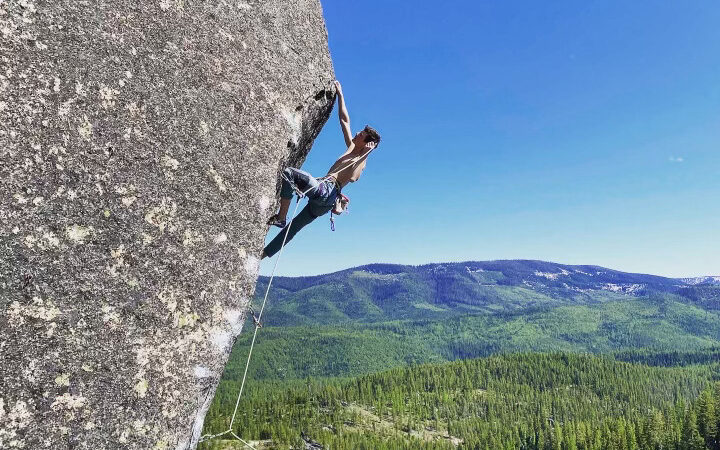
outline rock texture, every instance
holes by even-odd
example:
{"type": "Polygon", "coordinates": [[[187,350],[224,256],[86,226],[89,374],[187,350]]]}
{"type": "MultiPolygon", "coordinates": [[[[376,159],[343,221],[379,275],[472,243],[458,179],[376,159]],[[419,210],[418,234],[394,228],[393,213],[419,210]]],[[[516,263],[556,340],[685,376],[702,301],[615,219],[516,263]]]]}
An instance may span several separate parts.
{"type": "Polygon", "coordinates": [[[152,1],[4,0],[0,8],[0,448],[193,448],[200,436],[203,420],[231,347],[243,324],[245,307],[253,292],[267,219],[276,204],[277,172],[287,164],[300,164],[332,109],[332,68],[319,0],[162,0],[152,1]]]}

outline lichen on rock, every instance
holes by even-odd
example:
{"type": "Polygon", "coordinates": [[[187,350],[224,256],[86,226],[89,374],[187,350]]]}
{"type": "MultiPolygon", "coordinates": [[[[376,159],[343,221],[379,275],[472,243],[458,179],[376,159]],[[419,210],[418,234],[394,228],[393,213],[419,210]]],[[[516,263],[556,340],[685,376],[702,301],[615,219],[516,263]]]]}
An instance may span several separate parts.
{"type": "Polygon", "coordinates": [[[0,448],[195,448],[203,421],[231,348],[244,323],[248,299],[252,297],[269,213],[276,206],[279,170],[286,165],[300,165],[332,108],[332,68],[319,0],[213,1],[99,2],[8,0],[0,2],[0,205],[0,448]]]}

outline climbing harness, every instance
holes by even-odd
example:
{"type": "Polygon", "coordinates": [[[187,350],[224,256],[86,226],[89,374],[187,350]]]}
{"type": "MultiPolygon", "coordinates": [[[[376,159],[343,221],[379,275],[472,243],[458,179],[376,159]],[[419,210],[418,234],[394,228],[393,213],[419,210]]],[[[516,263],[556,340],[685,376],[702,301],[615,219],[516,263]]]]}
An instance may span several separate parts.
{"type": "Polygon", "coordinates": [[[335,224],[333,214],[338,215],[344,213],[349,213],[349,206],[350,198],[341,193],[339,193],[335,200],[335,203],[333,207],[330,212],[331,231],[335,231],[335,224]]]}
{"type": "MultiPolygon", "coordinates": [[[[311,187],[301,193],[292,181],[287,179],[283,173],[281,176],[288,181],[298,194],[298,198],[295,209],[291,218],[285,229],[283,240],[270,276],[259,313],[256,316],[252,305],[248,305],[248,311],[252,316],[254,324],[254,331],[239,392],[228,429],[220,433],[212,435],[205,435],[200,437],[199,442],[210,440],[227,434],[231,435],[251,449],[258,450],[252,445],[241,438],[233,431],[234,422],[237,414],[240,401],[245,385],[251,358],[258,331],[262,327],[261,320],[275,273],[282,255],[287,239],[291,224],[295,217],[298,209],[300,197],[301,198],[314,187],[311,187]]],[[[369,154],[375,148],[373,148],[356,160],[337,171],[341,172],[369,154]]],[[[334,222],[331,211],[331,227],[334,232],[334,222]]],[[[343,197],[349,202],[349,198],[343,197]]],[[[348,207],[346,203],[344,210],[348,207]]]]}
{"type": "Polygon", "coordinates": [[[335,186],[337,190],[337,194],[335,198],[334,203],[330,211],[330,219],[331,231],[335,231],[335,223],[333,215],[339,215],[348,210],[348,205],[350,201],[349,197],[345,196],[341,191],[341,187],[337,180],[334,176],[326,176],[319,179],[322,181],[328,181],[332,182],[335,186]]]}
{"type": "Polygon", "coordinates": [[[257,328],[261,328],[262,326],[261,322],[260,322],[259,318],[255,313],[254,309],[251,307],[253,306],[249,306],[248,311],[249,313],[252,317],[254,323],[257,328]]]}

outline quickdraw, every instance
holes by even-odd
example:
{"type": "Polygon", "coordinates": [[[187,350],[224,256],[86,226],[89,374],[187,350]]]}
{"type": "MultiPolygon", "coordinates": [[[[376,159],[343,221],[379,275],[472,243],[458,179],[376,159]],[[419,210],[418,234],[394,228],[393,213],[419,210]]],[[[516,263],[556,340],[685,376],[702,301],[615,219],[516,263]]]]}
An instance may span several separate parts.
{"type": "Polygon", "coordinates": [[[248,311],[249,313],[252,317],[254,324],[256,328],[262,328],[262,325],[259,319],[256,315],[254,310],[251,305],[250,307],[249,305],[248,311]]]}

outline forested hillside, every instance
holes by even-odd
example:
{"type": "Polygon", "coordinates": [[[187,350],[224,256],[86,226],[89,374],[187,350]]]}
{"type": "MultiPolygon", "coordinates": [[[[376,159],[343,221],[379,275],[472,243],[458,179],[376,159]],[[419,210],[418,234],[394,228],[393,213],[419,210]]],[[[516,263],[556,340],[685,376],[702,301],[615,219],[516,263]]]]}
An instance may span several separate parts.
{"type": "MultiPolygon", "coordinates": [[[[720,367],[717,363],[680,367],[654,367],[617,361],[607,357],[555,353],[501,355],[486,358],[397,369],[346,380],[303,381],[284,388],[276,383],[255,383],[241,401],[236,432],[245,439],[252,439],[259,448],[297,448],[303,444],[302,436],[333,449],[395,449],[402,448],[517,449],[718,449],[720,386],[720,367]]],[[[225,429],[236,401],[227,384],[208,416],[206,429],[211,432],[225,429]]],[[[206,448],[221,448],[226,442],[207,443],[206,448]]]]}
{"type": "MultiPolygon", "coordinates": [[[[640,274],[629,274],[595,266],[570,266],[537,261],[494,261],[428,265],[419,267],[377,264],[314,277],[276,278],[271,289],[251,376],[256,379],[289,379],[310,376],[350,376],[411,364],[479,357],[501,352],[522,351],[562,351],[600,353],[646,348],[662,351],[696,351],[720,346],[720,286],[698,280],[687,281],[640,274]]],[[[242,334],[236,345],[226,371],[225,380],[237,379],[242,370],[249,342],[249,334],[242,334]]],[[[255,296],[263,296],[268,279],[260,278],[255,296]]]]}
{"type": "MultiPolygon", "coordinates": [[[[302,378],[306,376],[344,376],[361,374],[409,364],[486,356],[498,352],[559,350],[577,352],[603,353],[644,348],[665,351],[691,351],[720,347],[720,318],[717,313],[668,299],[649,300],[634,298],[592,305],[568,306],[521,312],[471,315],[450,317],[444,320],[413,320],[324,326],[280,327],[264,326],[256,345],[251,373],[253,378],[275,379],[302,378]]],[[[235,379],[242,374],[250,338],[249,333],[240,336],[226,368],[225,379],[235,379]]]]}
{"type": "MultiPolygon", "coordinates": [[[[536,261],[494,261],[420,266],[372,265],[315,277],[275,278],[250,366],[248,390],[240,405],[239,433],[258,441],[257,448],[284,448],[301,445],[301,433],[329,448],[530,448],[585,449],[700,448],[698,436],[712,444],[713,424],[704,408],[714,408],[720,351],[720,286],[711,278],[683,280],[619,272],[595,266],[568,266],[536,261]]],[[[251,333],[242,333],[236,343],[206,422],[206,432],[218,432],[228,425],[244,370],[251,333]]],[[[259,279],[255,301],[264,294],[268,279],[259,279]]]]}

